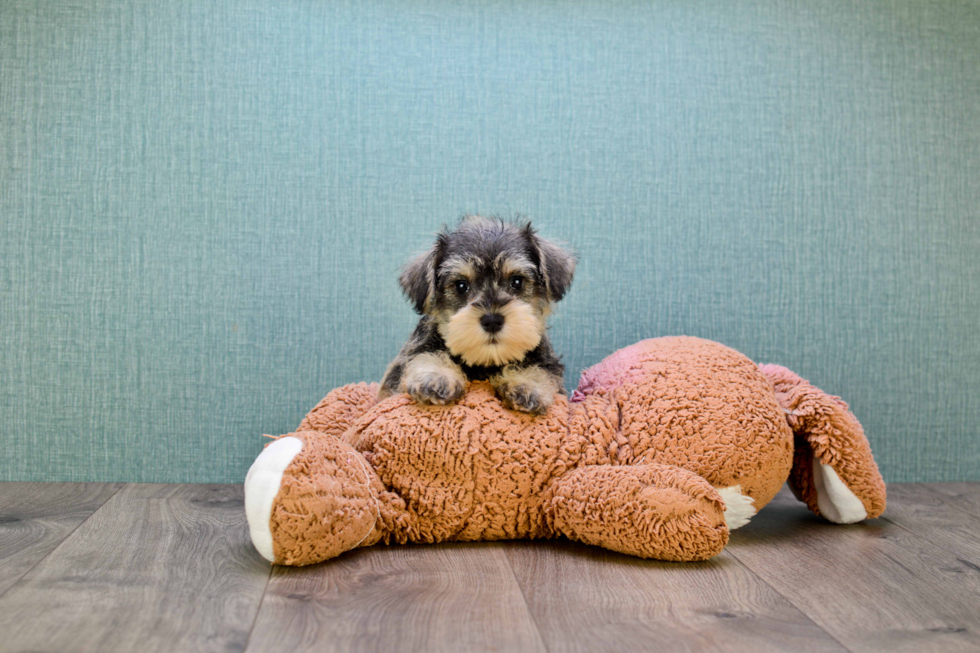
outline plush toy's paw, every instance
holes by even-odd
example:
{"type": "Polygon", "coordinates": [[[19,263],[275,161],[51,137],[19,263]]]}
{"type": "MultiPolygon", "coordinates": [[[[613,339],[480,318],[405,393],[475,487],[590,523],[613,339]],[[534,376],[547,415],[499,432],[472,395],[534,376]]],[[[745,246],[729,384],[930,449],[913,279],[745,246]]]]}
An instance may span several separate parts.
{"type": "Polygon", "coordinates": [[[298,566],[317,563],[358,547],[376,544],[383,536],[381,496],[384,487],[371,466],[353,446],[337,438],[313,430],[282,436],[268,445],[252,465],[245,480],[245,509],[251,537],[257,551],[266,559],[277,564],[298,566]]]}
{"type": "Polygon", "coordinates": [[[730,487],[715,488],[725,503],[724,518],[729,531],[737,529],[747,524],[757,511],[753,505],[754,501],[750,496],[742,494],[740,484],[730,487]]]}
{"type": "Polygon", "coordinates": [[[273,535],[271,531],[270,522],[274,501],[280,490],[283,475],[286,469],[303,447],[303,442],[295,437],[282,437],[269,444],[256,459],[248,471],[244,485],[246,517],[255,548],[268,562],[275,562],[273,546],[273,535]]]}
{"type": "Polygon", "coordinates": [[[545,496],[544,507],[548,525],[555,532],[574,540],[641,557],[677,561],[706,560],[718,554],[728,542],[729,529],[726,525],[724,498],[703,478],[683,468],[652,463],[639,465],[595,465],[579,467],[556,478],[545,496]]]}
{"type": "Polygon", "coordinates": [[[835,471],[832,466],[823,464],[815,457],[813,461],[813,483],[817,496],[816,501],[821,515],[829,521],[839,524],[850,524],[862,521],[868,517],[868,513],[863,503],[847,486],[835,471]]]}

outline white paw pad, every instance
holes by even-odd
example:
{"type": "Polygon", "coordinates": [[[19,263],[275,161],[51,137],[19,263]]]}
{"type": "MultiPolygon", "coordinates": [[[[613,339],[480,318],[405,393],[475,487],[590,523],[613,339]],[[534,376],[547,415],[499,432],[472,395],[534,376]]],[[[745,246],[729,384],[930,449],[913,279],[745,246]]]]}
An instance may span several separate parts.
{"type": "Polygon", "coordinates": [[[262,557],[271,562],[275,562],[270,522],[273,504],[280,488],[284,471],[303,447],[303,441],[295,437],[283,437],[269,444],[256,459],[248,471],[244,484],[246,516],[253,544],[262,557]]]}
{"type": "Polygon", "coordinates": [[[757,511],[753,505],[754,501],[750,496],[742,494],[740,485],[723,488],[716,488],[725,503],[724,518],[730,532],[747,524],[757,511]]]}
{"type": "Polygon", "coordinates": [[[814,484],[817,494],[817,503],[821,515],[831,522],[841,524],[849,524],[858,522],[867,518],[867,512],[862,502],[844,483],[839,476],[831,466],[822,464],[815,456],[813,463],[813,474],[814,484]]]}

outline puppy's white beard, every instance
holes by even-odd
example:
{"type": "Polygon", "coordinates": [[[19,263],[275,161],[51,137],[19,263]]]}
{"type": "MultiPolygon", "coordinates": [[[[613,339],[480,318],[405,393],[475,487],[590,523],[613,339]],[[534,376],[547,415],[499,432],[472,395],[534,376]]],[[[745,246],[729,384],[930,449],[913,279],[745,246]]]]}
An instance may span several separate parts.
{"type": "Polygon", "coordinates": [[[498,312],[504,319],[503,329],[495,334],[488,334],[479,323],[483,313],[472,306],[467,306],[452,316],[448,322],[440,325],[439,330],[445,341],[450,352],[461,357],[466,364],[476,366],[502,365],[519,360],[540,343],[544,329],[543,319],[539,318],[531,306],[521,301],[512,301],[502,307],[498,312]]]}

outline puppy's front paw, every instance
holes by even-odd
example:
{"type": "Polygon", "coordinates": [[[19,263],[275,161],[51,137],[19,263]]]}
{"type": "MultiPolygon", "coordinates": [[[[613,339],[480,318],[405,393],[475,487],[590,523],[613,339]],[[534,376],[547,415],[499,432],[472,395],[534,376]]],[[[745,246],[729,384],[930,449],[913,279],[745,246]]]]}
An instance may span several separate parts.
{"type": "Polygon", "coordinates": [[[431,404],[442,405],[454,402],[462,396],[466,388],[466,378],[459,366],[452,362],[447,354],[441,353],[425,353],[417,355],[408,362],[403,381],[403,391],[409,394],[417,403],[425,405],[431,404]]]}
{"type": "Polygon", "coordinates": [[[515,410],[535,415],[545,414],[554,401],[554,391],[527,383],[518,383],[516,384],[505,384],[497,388],[497,392],[505,407],[515,410]]]}
{"type": "Polygon", "coordinates": [[[544,414],[554,402],[555,396],[561,389],[561,379],[536,366],[522,368],[514,366],[508,366],[497,376],[490,380],[498,396],[507,408],[536,415],[544,414]]]}
{"type": "Polygon", "coordinates": [[[417,403],[443,405],[455,402],[463,395],[465,388],[464,382],[456,376],[437,372],[416,376],[411,383],[407,384],[406,391],[417,403]]]}

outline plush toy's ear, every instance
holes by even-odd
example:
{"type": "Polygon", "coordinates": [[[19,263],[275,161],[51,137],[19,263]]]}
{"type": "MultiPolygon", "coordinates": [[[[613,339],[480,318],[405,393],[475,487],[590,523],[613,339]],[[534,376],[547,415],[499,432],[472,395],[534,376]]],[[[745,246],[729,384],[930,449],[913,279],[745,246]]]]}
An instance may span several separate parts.
{"type": "Polygon", "coordinates": [[[436,290],[436,274],[448,239],[445,233],[440,233],[433,247],[429,250],[419,255],[405,265],[399,278],[399,282],[405,295],[412,303],[415,311],[420,314],[424,314],[428,309],[436,290]]]}
{"type": "Polygon", "coordinates": [[[554,302],[561,300],[571,285],[576,265],[576,258],[574,254],[556,243],[540,237],[535,233],[530,223],[526,223],[523,228],[524,233],[529,242],[533,261],[538,267],[544,280],[549,299],[554,302]]]}

